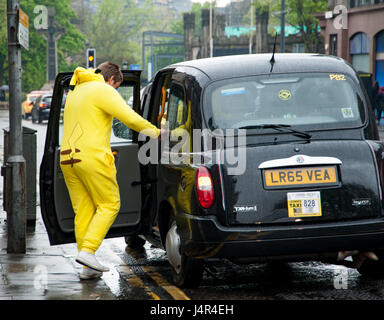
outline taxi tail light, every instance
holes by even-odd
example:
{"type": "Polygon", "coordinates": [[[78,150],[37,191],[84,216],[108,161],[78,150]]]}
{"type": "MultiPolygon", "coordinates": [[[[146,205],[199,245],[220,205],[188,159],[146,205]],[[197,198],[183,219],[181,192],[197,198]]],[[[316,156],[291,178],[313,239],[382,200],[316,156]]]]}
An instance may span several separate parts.
{"type": "Polygon", "coordinates": [[[39,107],[41,108],[46,107],[49,105],[42,103],[40,103],[39,107]]]}
{"type": "Polygon", "coordinates": [[[212,181],[211,176],[207,168],[205,167],[201,167],[197,170],[196,175],[196,187],[197,195],[199,203],[203,208],[207,209],[211,207],[213,203],[214,199],[214,190],[212,181]]]}

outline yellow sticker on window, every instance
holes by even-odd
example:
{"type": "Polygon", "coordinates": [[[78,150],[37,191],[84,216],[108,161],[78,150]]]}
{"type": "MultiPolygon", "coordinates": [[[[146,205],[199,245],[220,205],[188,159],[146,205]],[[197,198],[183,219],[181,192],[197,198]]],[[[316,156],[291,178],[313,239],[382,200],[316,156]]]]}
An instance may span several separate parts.
{"type": "Polygon", "coordinates": [[[343,81],[345,81],[346,80],[345,75],[341,74],[330,74],[329,76],[330,80],[343,81]]]}
{"type": "Polygon", "coordinates": [[[286,89],[283,89],[279,91],[278,96],[281,100],[287,100],[291,99],[291,95],[292,96],[290,91],[286,89]]]}

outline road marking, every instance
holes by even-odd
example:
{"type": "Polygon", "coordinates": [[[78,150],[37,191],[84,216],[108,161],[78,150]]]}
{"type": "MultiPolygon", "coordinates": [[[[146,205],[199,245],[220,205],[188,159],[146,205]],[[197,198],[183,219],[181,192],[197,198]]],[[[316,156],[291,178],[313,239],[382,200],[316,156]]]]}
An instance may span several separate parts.
{"type": "Polygon", "coordinates": [[[141,267],[158,285],[164,289],[176,300],[191,300],[184,292],[177,287],[172,285],[150,266],[141,266],[141,267]]]}
{"type": "Polygon", "coordinates": [[[144,283],[134,272],[128,265],[121,265],[118,267],[118,271],[120,271],[124,272],[124,274],[128,276],[126,279],[130,285],[130,286],[134,287],[143,288],[146,293],[147,294],[153,298],[153,300],[161,300],[161,298],[149,289],[149,287],[144,284],[144,283]]]}
{"type": "MultiPolygon", "coordinates": [[[[191,300],[182,290],[175,286],[171,284],[160,274],[151,266],[146,266],[140,253],[130,248],[128,248],[124,251],[128,258],[129,256],[128,263],[131,259],[134,264],[139,266],[139,267],[144,273],[155,281],[159,286],[159,287],[164,289],[173,299],[178,300],[191,300]]],[[[128,265],[126,260],[122,259],[127,265],[128,265]]]]}
{"type": "MultiPolygon", "coordinates": [[[[117,252],[121,252],[121,247],[116,245],[115,245],[113,241],[106,239],[105,244],[110,243],[110,245],[105,245],[101,247],[102,253],[111,260],[111,267],[114,266],[118,273],[118,277],[121,277],[128,282],[129,286],[133,288],[138,288],[144,290],[145,294],[146,294],[154,300],[162,300],[159,296],[150,289],[150,287],[146,286],[140,277],[136,275],[136,274],[132,269],[117,252]],[[126,277],[122,277],[123,274],[126,277]]],[[[107,279],[104,280],[108,283],[107,279]]]]}
{"type": "Polygon", "coordinates": [[[169,299],[169,296],[175,300],[191,300],[182,290],[168,282],[162,275],[155,270],[155,267],[146,265],[149,261],[146,259],[146,255],[128,247],[124,250],[122,255],[118,254],[122,247],[111,245],[113,246],[103,247],[106,250],[113,256],[117,258],[112,264],[118,264],[116,268],[119,274],[121,273],[122,278],[126,280],[130,286],[142,289],[154,300],[158,300],[169,299]],[[151,281],[151,278],[155,284],[147,284],[146,282],[151,281]],[[163,295],[160,289],[158,293],[156,288],[163,289],[163,295]],[[117,250],[113,250],[114,247],[117,250]],[[153,291],[157,291],[157,294],[153,291]]]}

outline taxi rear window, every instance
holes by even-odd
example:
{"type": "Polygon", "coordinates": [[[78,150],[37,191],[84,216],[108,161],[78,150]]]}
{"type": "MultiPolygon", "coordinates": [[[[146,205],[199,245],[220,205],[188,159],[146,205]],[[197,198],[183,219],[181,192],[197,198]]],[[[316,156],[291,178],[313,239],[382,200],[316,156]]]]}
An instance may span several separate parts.
{"type": "Polygon", "coordinates": [[[279,74],[228,79],[214,82],[207,87],[204,94],[204,106],[205,114],[208,124],[211,129],[243,128],[267,124],[280,124],[304,127],[308,129],[319,129],[361,126],[364,121],[364,109],[360,91],[355,84],[347,75],[332,73],[301,73],[284,75],[279,74]]]}

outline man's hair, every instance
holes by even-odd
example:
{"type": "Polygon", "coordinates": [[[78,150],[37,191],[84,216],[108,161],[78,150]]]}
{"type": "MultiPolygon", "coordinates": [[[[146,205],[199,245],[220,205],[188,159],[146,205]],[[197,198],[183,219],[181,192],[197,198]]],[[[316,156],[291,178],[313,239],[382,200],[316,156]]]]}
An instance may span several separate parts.
{"type": "Polygon", "coordinates": [[[114,77],[114,82],[122,82],[123,80],[123,75],[118,65],[108,61],[106,61],[98,66],[98,69],[100,69],[105,81],[108,81],[113,75],[114,77]]]}

